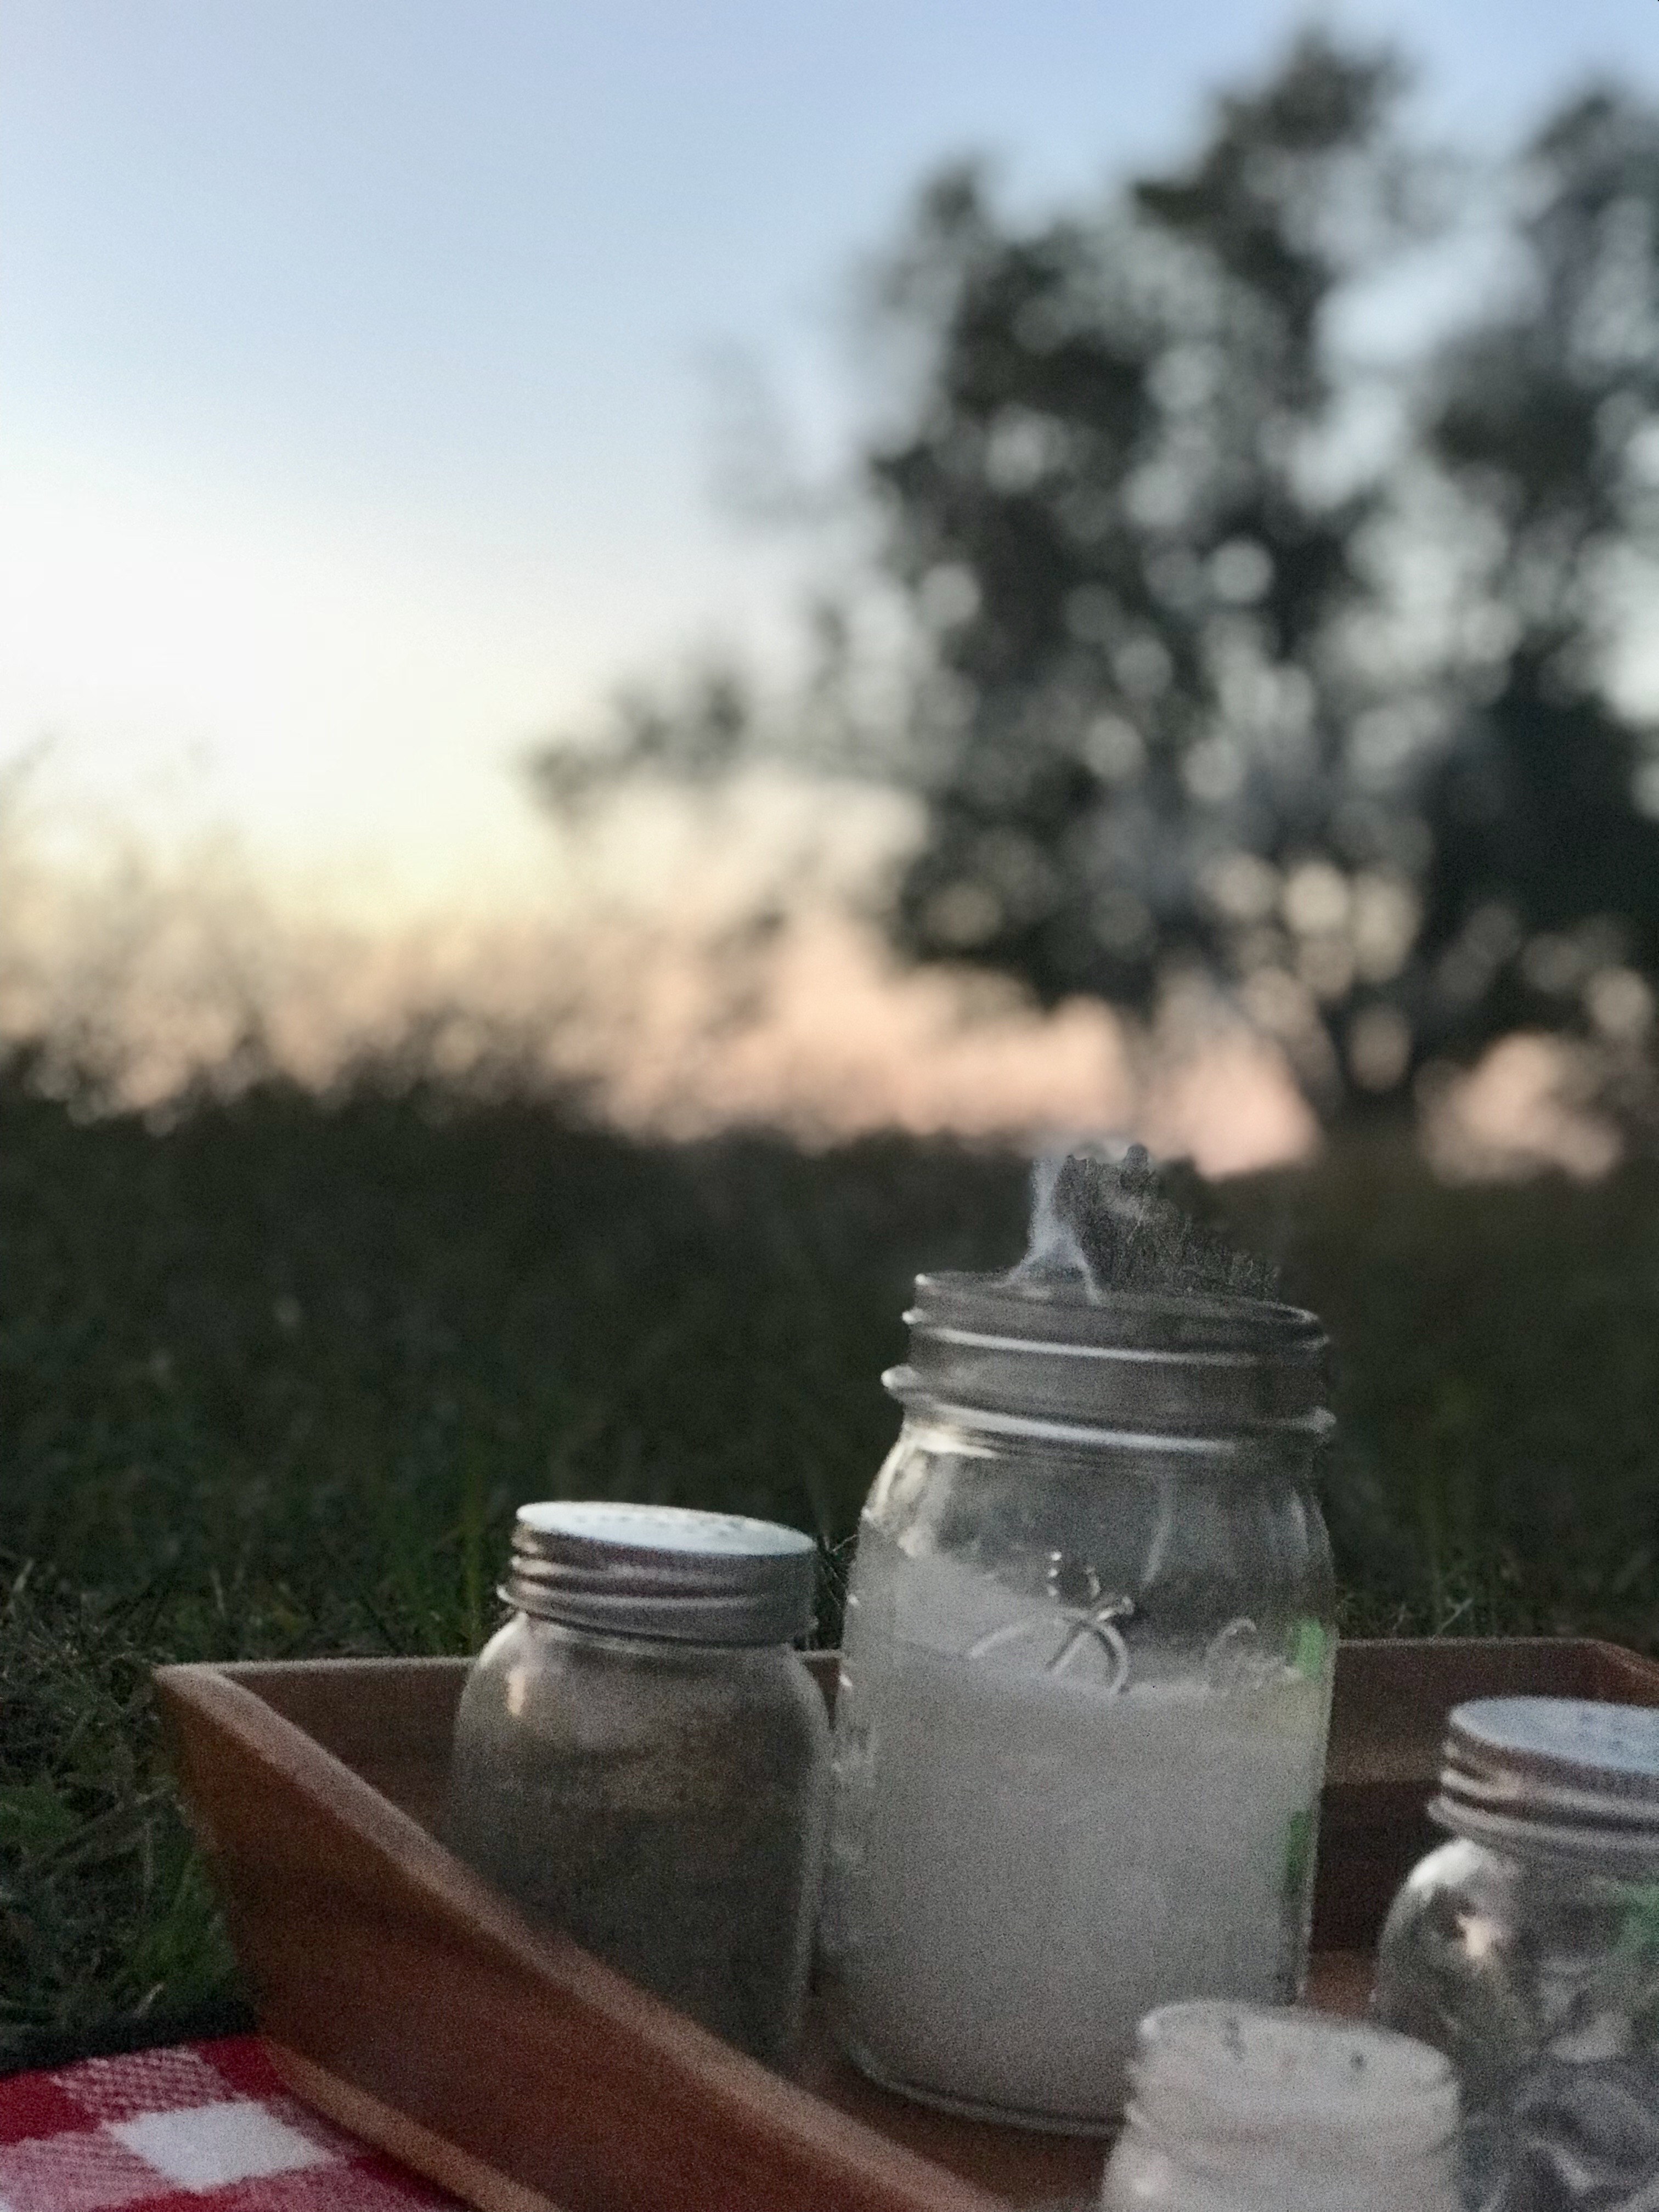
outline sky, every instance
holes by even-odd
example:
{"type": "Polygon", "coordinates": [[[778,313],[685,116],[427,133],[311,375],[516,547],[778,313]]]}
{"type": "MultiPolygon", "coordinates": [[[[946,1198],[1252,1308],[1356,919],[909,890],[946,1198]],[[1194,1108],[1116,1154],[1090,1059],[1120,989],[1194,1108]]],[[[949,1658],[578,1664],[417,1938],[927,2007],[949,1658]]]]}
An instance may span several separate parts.
{"type": "MultiPolygon", "coordinates": [[[[864,399],[845,333],[853,274],[931,166],[970,149],[997,156],[1012,197],[1032,204],[1082,193],[1129,165],[1178,156],[1212,88],[1259,68],[1308,13],[1280,1],[842,0],[834,8],[770,0],[9,0],[0,14],[0,763],[49,738],[36,783],[58,798],[167,836],[223,824],[271,877],[369,914],[458,904],[505,911],[545,896],[558,865],[514,773],[527,744],[589,717],[613,685],[719,640],[741,646],[783,633],[811,553],[739,523],[714,495],[714,364],[736,353],[756,362],[817,455],[840,451],[864,399]]],[[[1322,20],[1397,40],[1421,64],[1423,119],[1461,137],[1500,141],[1598,70],[1659,91],[1656,0],[1352,0],[1322,20]]]]}

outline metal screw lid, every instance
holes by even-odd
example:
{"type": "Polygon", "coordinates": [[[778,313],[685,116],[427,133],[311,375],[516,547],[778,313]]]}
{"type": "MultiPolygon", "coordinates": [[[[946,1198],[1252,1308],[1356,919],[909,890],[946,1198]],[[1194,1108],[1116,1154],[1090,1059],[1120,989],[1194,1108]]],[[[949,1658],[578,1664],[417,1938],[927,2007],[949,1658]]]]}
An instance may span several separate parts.
{"type": "Polygon", "coordinates": [[[500,1595],[521,1611],[572,1626],[678,1641],[748,1645],[789,1643],[811,1626],[815,1549],[810,1536],[785,1526],[741,1516],[678,1508],[601,1501],[547,1501],[524,1504],[516,1516],[508,1578],[500,1595]]]}
{"type": "Polygon", "coordinates": [[[1535,1697],[1480,1699],[1455,1707],[1449,1718],[1438,1795],[1430,1810],[1440,1823],[1473,1841],[1547,1850],[1560,1855],[1619,1863],[1659,1863],[1659,1710],[1603,1702],[1535,1697]]]}
{"type": "Polygon", "coordinates": [[[883,1383],[905,1406],[935,1409],[995,1429],[1059,1425],[1169,1443],[1166,1448],[1234,1456],[1267,1438],[1321,1440],[1333,1425],[1324,1404],[1326,1334],[1316,1316],[1297,1308],[1253,1297],[1172,1291],[1111,1291],[1091,1298],[1072,1281],[938,1272],[917,1276],[915,1304],[903,1316],[911,1333],[908,1364],[886,1371],[883,1383]]]}

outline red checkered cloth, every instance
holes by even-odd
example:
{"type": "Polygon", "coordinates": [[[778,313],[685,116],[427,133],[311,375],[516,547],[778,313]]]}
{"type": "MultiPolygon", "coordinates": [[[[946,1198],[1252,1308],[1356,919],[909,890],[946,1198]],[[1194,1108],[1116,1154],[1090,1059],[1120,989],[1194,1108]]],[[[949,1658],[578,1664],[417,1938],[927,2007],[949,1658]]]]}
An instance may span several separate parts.
{"type": "Polygon", "coordinates": [[[0,2212],[428,2212],[455,2203],[421,2178],[319,2118],[288,2094],[256,2037],[237,2037],[80,2063],[62,2069],[0,2079],[0,2212]]]}

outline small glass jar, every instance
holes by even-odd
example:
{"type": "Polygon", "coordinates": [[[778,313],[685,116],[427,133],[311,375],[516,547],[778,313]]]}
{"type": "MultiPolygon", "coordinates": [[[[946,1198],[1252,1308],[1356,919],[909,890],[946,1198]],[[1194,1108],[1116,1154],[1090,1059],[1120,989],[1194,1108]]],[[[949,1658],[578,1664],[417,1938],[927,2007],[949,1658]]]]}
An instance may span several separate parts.
{"type": "Polygon", "coordinates": [[[1444,2051],[1456,2069],[1463,2095],[1465,2197],[1487,2212],[1659,2205],[1659,1711],[1553,1698],[1475,1700],[1452,1711],[1434,1818],[1454,1836],[1415,1868],[1393,1905],[1380,1942],[1373,2008],[1376,2017],[1444,2051]]]}
{"type": "Polygon", "coordinates": [[[1187,1996],[1291,2000],[1304,1979],[1316,1832],[1334,1654],[1329,1547],[1310,1478],[1331,1419],[1322,1405],[1323,1334],[1310,1314],[1249,1298],[1115,1293],[1096,1300],[1070,1279],[940,1275],[919,1278],[910,1363],[884,1378],[906,1410],[902,1431],[863,1512],[847,1606],[822,1942],[836,2035],[855,2064],[887,2087],[961,2111],[1040,2127],[1101,2130],[1115,2122],[1137,2021],[1157,2004],[1187,1996]]]}
{"type": "Polygon", "coordinates": [[[1439,2051],[1388,2031],[1298,2012],[1195,2002],[1159,2008],[1140,2025],[1124,2131],[1107,2166],[1101,2212],[1458,2212],[1455,2151],[1458,2093],[1450,2066],[1439,2051]]]}
{"type": "Polygon", "coordinates": [[[526,1908],[742,2048],[772,2063],[787,2057],[802,2025],[820,1858],[830,1739],[823,1698],[792,1642],[811,1626],[815,1547],[800,1532],[741,1516],[612,1503],[546,1503],[519,1510],[505,1598],[516,1610],[474,1662],[458,1710],[443,1832],[458,1854],[526,1908]]]}

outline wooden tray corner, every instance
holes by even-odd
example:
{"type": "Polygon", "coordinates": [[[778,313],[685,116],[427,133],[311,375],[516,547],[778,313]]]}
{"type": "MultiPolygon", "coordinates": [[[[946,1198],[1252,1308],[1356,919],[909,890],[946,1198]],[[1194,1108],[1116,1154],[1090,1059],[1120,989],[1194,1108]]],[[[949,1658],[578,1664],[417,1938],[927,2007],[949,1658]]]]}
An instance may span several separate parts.
{"type": "MultiPolygon", "coordinates": [[[[1038,2136],[942,2115],[883,2093],[851,2071],[819,2033],[791,2080],[762,2067],[516,1910],[442,1847],[434,1832],[465,1660],[348,1661],[161,1668],[155,1675],[177,1771],[277,2064],[298,2094],[487,2212],[1006,2212],[1009,2206],[1091,2202],[1105,2150],[1098,2140],[1038,2136]]],[[[1659,1666],[1606,1644],[1531,1640],[1348,1644],[1339,1653],[1330,1765],[1322,1808],[1311,2001],[1342,2010],[1364,2002],[1370,1948],[1398,1881],[1435,1836],[1425,1820],[1447,1710],[1474,1695],[1553,1693],[1659,1705],[1659,1666]]],[[[834,1655],[813,1662],[830,1697],[834,1655]]]]}

